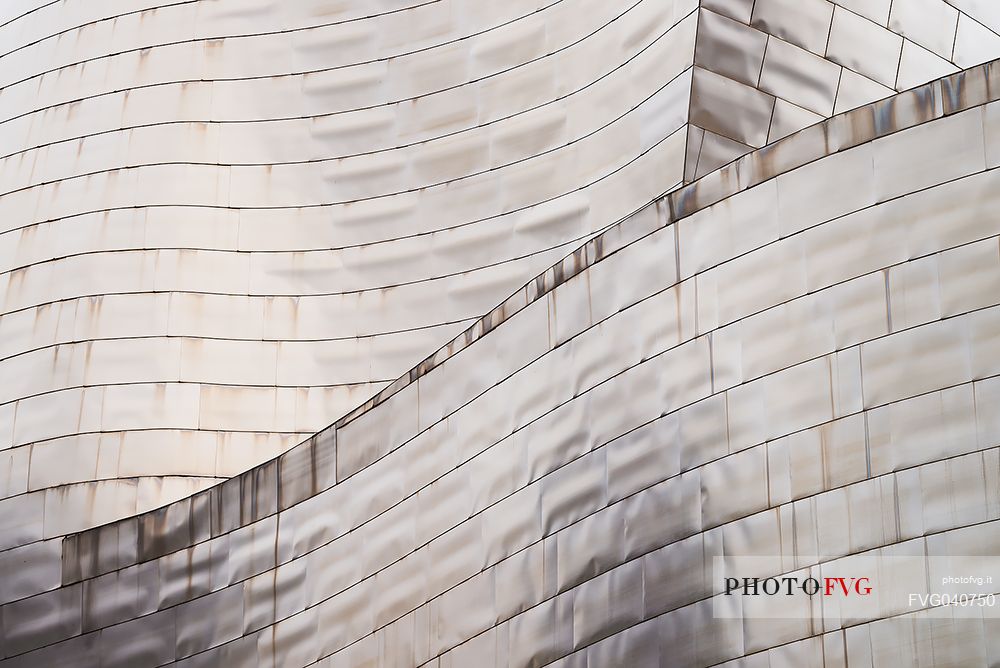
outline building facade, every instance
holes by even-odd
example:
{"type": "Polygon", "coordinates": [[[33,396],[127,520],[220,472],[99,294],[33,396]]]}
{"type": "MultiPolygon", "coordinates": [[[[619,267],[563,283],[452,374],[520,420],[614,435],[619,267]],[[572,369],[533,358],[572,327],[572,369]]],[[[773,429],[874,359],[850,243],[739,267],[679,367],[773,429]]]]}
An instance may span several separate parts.
{"type": "Polygon", "coordinates": [[[984,610],[961,618],[889,607],[869,616],[832,612],[779,619],[716,615],[715,558],[764,558],[762,576],[833,567],[856,555],[902,553],[938,557],[1000,554],[1000,382],[1000,65],[1000,14],[976,0],[597,2],[340,2],[37,3],[21,0],[2,11],[0,255],[2,400],[0,406],[0,665],[21,666],[778,666],[995,665],[1000,659],[997,620],[984,610]]]}

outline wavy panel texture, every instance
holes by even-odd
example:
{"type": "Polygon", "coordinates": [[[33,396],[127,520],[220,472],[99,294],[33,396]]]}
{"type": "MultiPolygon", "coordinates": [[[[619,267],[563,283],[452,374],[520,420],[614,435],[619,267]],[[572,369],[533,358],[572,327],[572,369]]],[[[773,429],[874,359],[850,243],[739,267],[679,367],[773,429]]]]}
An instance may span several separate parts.
{"type": "Polygon", "coordinates": [[[994,409],[1000,390],[1000,64],[994,62],[844,114],[780,141],[669,195],[603,232],[530,282],[377,396],[289,452],[224,483],[158,510],[62,538],[36,540],[0,553],[3,569],[17,568],[20,577],[2,580],[0,618],[6,666],[469,666],[643,666],[790,665],[861,667],[916,665],[918,655],[949,665],[986,666],[1000,662],[996,618],[931,619],[920,613],[878,619],[836,615],[761,623],[712,615],[712,556],[777,555],[768,574],[780,574],[784,557],[803,567],[883,548],[934,554],[997,554],[1000,549],[1000,428],[994,409]]]}
{"type": "Polygon", "coordinates": [[[946,75],[1000,57],[1000,13],[988,2],[951,0],[701,0],[685,176],[689,183],[742,155],[833,115],[892,95],[946,75]]]}
{"type": "Polygon", "coordinates": [[[276,456],[362,403],[529,280],[605,227],[637,211],[682,181],[697,11],[696,0],[524,0],[488,4],[471,0],[188,0],[8,2],[0,16],[0,445],[0,549],[47,539],[145,511],[220,481],[276,456]]]}

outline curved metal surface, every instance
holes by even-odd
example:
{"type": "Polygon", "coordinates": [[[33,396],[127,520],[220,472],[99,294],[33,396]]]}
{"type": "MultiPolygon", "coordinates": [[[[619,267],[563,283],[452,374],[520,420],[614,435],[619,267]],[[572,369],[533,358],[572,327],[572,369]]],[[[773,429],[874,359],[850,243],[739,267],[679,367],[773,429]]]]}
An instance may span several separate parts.
{"type": "MultiPolygon", "coordinates": [[[[823,648],[842,648],[842,665],[884,665],[871,648],[906,646],[898,634],[917,621],[831,620],[820,632],[797,621],[760,627],[712,617],[706,555],[805,554],[809,540],[826,560],[883,545],[949,541],[993,541],[999,504],[991,501],[999,435],[986,417],[996,382],[1000,246],[994,211],[999,67],[984,66],[821,124],[818,135],[802,132],[684,189],[602,234],[535,280],[367,405],[287,454],[230,482],[138,518],[4,554],[32,564],[8,590],[0,612],[9,664],[158,665],[365,665],[370,661],[407,665],[576,665],[708,665],[746,655],[793,663],[823,648]],[[820,208],[800,205],[816,182],[829,196],[820,208]],[[947,441],[920,434],[928,420],[949,427],[947,441]],[[861,503],[850,524],[839,510],[861,503]],[[784,544],[792,522],[800,543],[784,544]],[[934,162],[948,144],[950,160],[934,162]]],[[[946,645],[967,666],[997,659],[984,642],[946,645]]],[[[960,633],[983,633],[982,618],[960,633]]]]}
{"type": "Polygon", "coordinates": [[[468,1],[296,3],[205,0],[172,4],[66,2],[40,7],[0,27],[0,221],[0,416],[5,427],[0,438],[0,515],[17,525],[0,531],[0,549],[51,538],[157,507],[274,457],[358,405],[522,284],[606,225],[640,208],[680,182],[696,15],[694,2],[530,0],[489,8],[468,1]]]}
{"type": "Polygon", "coordinates": [[[0,11],[0,33],[18,55],[4,76],[52,71],[0,91],[4,218],[0,374],[0,497],[0,666],[614,666],[813,665],[817,666],[992,665],[1000,660],[990,616],[948,619],[898,610],[868,616],[836,611],[779,620],[716,615],[712,559],[770,555],[762,574],[835,567],[871,550],[926,555],[1000,554],[1000,426],[992,415],[1000,389],[1000,60],[870,103],[882,63],[847,45],[870,30],[899,45],[898,76],[934,77],[934,60],[907,54],[907,43],[934,52],[952,35],[952,55],[990,52],[990,11],[975,2],[797,3],[716,0],[695,4],[518,3],[473,10],[469,3],[354,3],[186,2],[159,7],[67,1],[53,5],[20,1],[0,11]],[[212,64],[197,106],[181,111],[182,79],[212,64]],[[111,38],[116,21],[149,23],[151,32],[111,38]],[[276,76],[344,59],[334,74],[276,76]],[[737,146],[766,145],[732,161],[737,146]]]}

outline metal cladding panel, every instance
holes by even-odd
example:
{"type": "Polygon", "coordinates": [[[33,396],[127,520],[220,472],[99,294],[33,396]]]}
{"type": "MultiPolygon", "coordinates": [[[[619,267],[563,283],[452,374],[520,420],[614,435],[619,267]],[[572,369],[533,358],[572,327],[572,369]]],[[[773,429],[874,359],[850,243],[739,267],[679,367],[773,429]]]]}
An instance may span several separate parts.
{"type": "MultiPolygon", "coordinates": [[[[362,403],[482,316],[487,310],[599,231],[647,205],[681,182],[698,7],[693,0],[606,2],[590,0],[521,0],[490,8],[469,0],[281,3],[273,0],[161,2],[17,3],[0,27],[0,379],[0,549],[10,549],[144,512],[228,479],[281,454],[362,403]]],[[[363,447],[350,437],[327,460],[368,464],[384,437],[395,448],[392,430],[363,447]]],[[[279,492],[283,509],[328,486],[329,480],[303,481],[294,472],[279,492]]]]}
{"type": "MultiPolygon", "coordinates": [[[[689,665],[773,661],[806,665],[828,649],[824,666],[859,661],[861,634],[881,662],[923,653],[921,641],[895,639],[892,619],[759,620],[761,602],[747,602],[743,620],[718,617],[712,558],[761,555],[763,574],[841,567],[860,552],[886,547],[902,554],[924,539],[941,555],[970,549],[967,526],[992,545],[1000,514],[1000,456],[988,407],[998,375],[1000,232],[993,217],[996,175],[987,166],[989,99],[995,68],[984,67],[867,111],[892,111],[912,128],[857,126],[838,153],[794,162],[758,185],[735,186],[716,204],[691,205],[724,187],[711,176],[613,227],[556,265],[368,404],[273,462],[155,513],[44,544],[57,550],[35,556],[38,574],[9,590],[0,612],[7,663],[78,661],[83,665],[365,665],[378,657],[388,665],[689,665]],[[992,83],[958,97],[968,105],[946,116],[940,106],[924,118],[921,98],[979,77],[992,83]],[[937,173],[899,157],[935,151],[951,138],[962,146],[937,173]],[[42,568],[62,563],[60,582],[42,568]]],[[[989,645],[964,643],[986,620],[952,620],[934,645],[961,665],[995,660],[989,645]]],[[[750,185],[776,167],[753,153],[740,163],[750,185]]],[[[761,152],[799,148],[804,137],[795,135],[761,152]]],[[[917,612],[910,628],[942,623],[917,612]]],[[[837,117],[823,126],[829,137],[839,130],[837,117]]]]}
{"type": "Polygon", "coordinates": [[[961,53],[987,53],[990,41],[962,29],[964,18],[989,31],[991,11],[974,2],[829,3],[651,2],[378,3],[217,0],[165,5],[94,3],[40,5],[21,0],[0,11],[0,41],[12,45],[0,98],[0,183],[2,285],[0,427],[0,666],[643,666],[910,665],[931,657],[950,666],[1000,662],[993,620],[980,612],[813,610],[788,600],[779,619],[766,618],[771,601],[724,597],[712,563],[754,557],[757,575],[846,573],[869,550],[896,557],[1000,554],[1000,271],[997,154],[1000,67],[986,64],[815,124],[938,70],[949,34],[979,40],[961,53]],[[872,55],[895,43],[895,62],[872,55]]]}
{"type": "Polygon", "coordinates": [[[753,3],[707,0],[701,3],[695,64],[721,79],[709,86],[709,76],[701,74],[704,83],[693,88],[691,124],[717,135],[707,147],[713,150],[708,169],[701,168],[705,147],[686,158],[685,180],[690,182],[754,149],[832,116],[869,103],[1000,56],[1000,25],[988,3],[935,0],[860,1],[854,0],[758,0],[753,3]],[[766,93],[771,104],[767,105],[759,93],[766,93]]]}

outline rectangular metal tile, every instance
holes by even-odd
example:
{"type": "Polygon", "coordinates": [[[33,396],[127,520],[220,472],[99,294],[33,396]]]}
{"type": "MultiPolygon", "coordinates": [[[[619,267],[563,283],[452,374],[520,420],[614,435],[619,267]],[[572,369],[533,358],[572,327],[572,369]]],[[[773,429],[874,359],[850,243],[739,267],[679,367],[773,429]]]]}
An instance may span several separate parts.
{"type": "Polygon", "coordinates": [[[849,11],[838,7],[835,11],[826,54],[829,59],[864,75],[890,88],[895,87],[896,77],[903,38],[849,11]]]}

